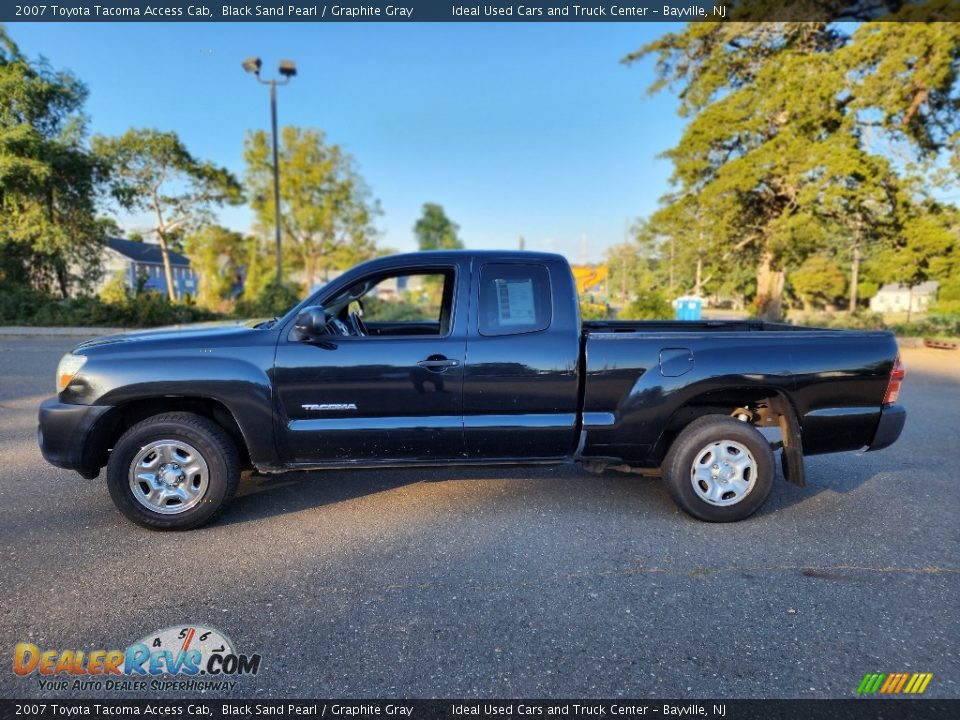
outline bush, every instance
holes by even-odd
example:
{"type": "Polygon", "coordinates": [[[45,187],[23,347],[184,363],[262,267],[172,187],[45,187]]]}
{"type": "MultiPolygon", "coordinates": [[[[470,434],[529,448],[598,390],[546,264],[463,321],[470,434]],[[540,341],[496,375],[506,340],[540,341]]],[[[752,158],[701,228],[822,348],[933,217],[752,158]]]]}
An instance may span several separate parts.
{"type": "Polygon", "coordinates": [[[0,288],[0,320],[6,324],[24,324],[16,321],[20,318],[29,318],[36,310],[38,299],[38,295],[22,288],[5,286],[0,288]]]}
{"type": "Polygon", "coordinates": [[[641,320],[674,319],[674,308],[661,292],[654,290],[640,290],[634,300],[619,313],[618,319],[627,320],[641,320]]]}
{"type": "Polygon", "coordinates": [[[300,291],[296,284],[285,282],[278,285],[276,281],[272,280],[264,286],[263,290],[256,296],[251,298],[244,297],[235,304],[234,315],[243,318],[266,317],[277,317],[283,315],[300,302],[301,298],[300,291]]]}
{"type": "Polygon", "coordinates": [[[920,321],[908,324],[904,323],[896,324],[891,328],[897,335],[909,337],[960,337],[960,313],[943,314],[931,315],[920,321]]]}
{"type": "Polygon", "coordinates": [[[601,303],[597,303],[591,302],[587,299],[581,297],[580,303],[581,319],[586,321],[593,320],[605,320],[610,318],[610,309],[608,305],[601,303]]]}
{"type": "Polygon", "coordinates": [[[931,310],[938,315],[960,315],[960,277],[954,277],[946,280],[940,285],[936,301],[931,310]]]}
{"type": "Polygon", "coordinates": [[[362,299],[365,313],[368,317],[380,322],[405,322],[410,321],[414,322],[427,320],[425,309],[406,299],[398,299],[386,300],[369,295],[362,299]]]}
{"type": "Polygon", "coordinates": [[[82,297],[67,299],[55,299],[24,287],[0,287],[0,323],[21,326],[78,326],[153,327],[161,325],[190,323],[218,319],[219,315],[187,304],[171,303],[160,293],[146,292],[139,295],[127,293],[110,293],[118,299],[112,303],[96,297],[82,297]]]}
{"type": "Polygon", "coordinates": [[[126,279],[126,273],[122,271],[118,271],[114,275],[101,290],[99,294],[100,299],[105,303],[110,304],[122,303],[128,299],[130,294],[126,279]]]}
{"type": "Polygon", "coordinates": [[[882,314],[862,309],[858,309],[851,314],[835,315],[827,315],[826,326],[831,328],[873,330],[877,330],[888,329],[882,314]]]}
{"type": "Polygon", "coordinates": [[[801,316],[796,318],[797,324],[809,325],[840,329],[864,330],[887,329],[902,337],[960,337],[960,313],[952,313],[932,314],[920,320],[907,323],[886,324],[881,314],[863,310],[859,310],[853,314],[813,316],[801,316]]]}

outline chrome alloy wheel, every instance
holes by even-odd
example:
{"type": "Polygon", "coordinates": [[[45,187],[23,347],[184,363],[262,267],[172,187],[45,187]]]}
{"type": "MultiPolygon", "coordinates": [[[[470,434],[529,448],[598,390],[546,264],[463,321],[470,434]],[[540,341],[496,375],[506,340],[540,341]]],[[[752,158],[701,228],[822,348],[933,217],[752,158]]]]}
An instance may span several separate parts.
{"type": "Polygon", "coordinates": [[[697,454],[691,468],[691,480],[693,488],[701,500],[713,505],[722,507],[733,505],[743,500],[753,490],[757,476],[757,465],[755,459],[745,445],[733,440],[721,440],[706,445],[697,454]]]}
{"type": "Polygon", "coordinates": [[[131,464],[129,472],[129,485],[134,496],[141,505],[154,512],[167,515],[179,514],[197,505],[202,499],[208,487],[209,473],[207,463],[198,450],[181,440],[163,439],[149,443],[140,450],[131,464]]]}

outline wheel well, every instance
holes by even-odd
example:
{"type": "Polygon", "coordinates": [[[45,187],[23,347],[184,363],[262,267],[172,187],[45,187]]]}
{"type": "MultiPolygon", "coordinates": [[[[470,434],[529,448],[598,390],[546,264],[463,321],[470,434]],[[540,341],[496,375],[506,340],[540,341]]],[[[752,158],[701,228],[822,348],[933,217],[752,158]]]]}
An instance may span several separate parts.
{"type": "Polygon", "coordinates": [[[110,451],[119,439],[129,428],[148,417],[169,412],[190,412],[208,418],[223,428],[232,439],[238,451],[242,467],[247,468],[251,467],[247,446],[239,426],[230,410],[221,402],[210,398],[198,397],[157,397],[134,400],[115,407],[100,419],[90,436],[90,442],[85,451],[91,465],[99,469],[106,465],[110,451]]]}
{"type": "Polygon", "coordinates": [[[716,414],[734,416],[759,428],[778,428],[781,432],[781,443],[789,445],[793,441],[799,445],[799,426],[793,406],[787,396],[778,390],[770,388],[747,387],[743,388],[726,388],[702,394],[694,398],[673,413],[654,448],[654,457],[662,461],[678,434],[689,424],[700,417],[716,414]]]}

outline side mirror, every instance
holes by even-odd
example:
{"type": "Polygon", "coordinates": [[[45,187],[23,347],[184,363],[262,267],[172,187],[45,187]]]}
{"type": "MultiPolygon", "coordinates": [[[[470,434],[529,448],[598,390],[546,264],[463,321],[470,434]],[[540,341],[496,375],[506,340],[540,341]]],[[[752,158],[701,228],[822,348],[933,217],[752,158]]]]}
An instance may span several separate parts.
{"type": "Polygon", "coordinates": [[[325,334],[325,329],[329,321],[329,317],[323,306],[312,306],[306,308],[299,313],[295,319],[294,328],[301,338],[314,338],[325,334]]]}

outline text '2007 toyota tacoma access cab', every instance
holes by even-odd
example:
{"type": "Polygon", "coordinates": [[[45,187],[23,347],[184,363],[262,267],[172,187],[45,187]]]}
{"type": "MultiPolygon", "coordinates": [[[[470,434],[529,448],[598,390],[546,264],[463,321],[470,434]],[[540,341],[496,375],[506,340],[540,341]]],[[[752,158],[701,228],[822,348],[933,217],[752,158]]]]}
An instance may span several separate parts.
{"type": "Polygon", "coordinates": [[[764,502],[776,477],[774,451],[781,448],[784,475],[791,483],[804,484],[803,455],[887,447],[899,437],[906,413],[896,402],[903,374],[894,337],[888,332],[831,331],[752,321],[708,322],[581,322],[574,278],[561,256],[537,253],[456,251],[392,256],[364,263],[336,279],[281,318],[256,324],[188,327],[125,334],[85,342],[63,357],[57,372],[58,395],[40,406],[39,443],[47,461],[92,478],[106,465],[109,491],[118,508],[131,520],[152,528],[187,529],[209,521],[230,500],[244,467],[264,472],[376,466],[578,462],[593,472],[612,467],[662,476],[672,497],[689,514],[708,521],[735,521],[749,516],[764,502]]]}

